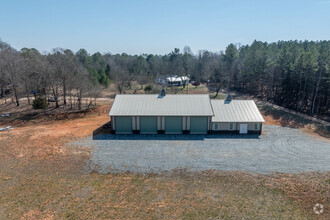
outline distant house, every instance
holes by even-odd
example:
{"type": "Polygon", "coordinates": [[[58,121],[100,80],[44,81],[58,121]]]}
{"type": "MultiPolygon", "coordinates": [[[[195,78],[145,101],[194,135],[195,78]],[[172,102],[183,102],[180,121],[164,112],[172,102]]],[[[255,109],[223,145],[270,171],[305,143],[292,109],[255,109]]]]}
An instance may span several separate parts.
{"type": "Polygon", "coordinates": [[[199,134],[222,133],[241,133],[239,134],[254,133],[261,134],[262,127],[262,123],[265,122],[253,100],[229,100],[229,97],[225,100],[210,100],[209,95],[205,94],[177,95],[166,95],[165,90],[159,95],[150,95],[146,94],[142,95],[117,95],[109,113],[111,120],[111,126],[114,133],[119,134],[130,134],[134,133],[149,134],[199,134]]]}
{"type": "Polygon", "coordinates": [[[166,76],[161,76],[156,79],[156,83],[167,86],[180,86],[184,84],[187,84],[189,80],[190,79],[186,76],[168,75],[164,75],[166,76]]]}

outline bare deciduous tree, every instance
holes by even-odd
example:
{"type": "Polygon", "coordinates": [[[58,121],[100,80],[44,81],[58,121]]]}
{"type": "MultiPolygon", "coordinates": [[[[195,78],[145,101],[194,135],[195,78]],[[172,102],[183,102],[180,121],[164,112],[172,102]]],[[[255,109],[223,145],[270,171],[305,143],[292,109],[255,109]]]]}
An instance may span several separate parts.
{"type": "Polygon", "coordinates": [[[114,75],[114,79],[116,86],[117,89],[120,94],[122,94],[126,88],[130,88],[133,80],[134,78],[134,76],[131,69],[129,68],[132,66],[132,62],[131,58],[127,57],[123,56],[125,57],[121,57],[117,58],[117,63],[118,64],[114,65],[114,70],[115,74],[114,75]]]}
{"type": "Polygon", "coordinates": [[[20,104],[20,99],[19,101],[20,96],[20,92],[22,79],[23,65],[23,59],[20,53],[13,49],[9,49],[5,55],[6,64],[5,66],[5,70],[7,74],[8,80],[13,91],[16,104],[18,107],[20,104]]]}

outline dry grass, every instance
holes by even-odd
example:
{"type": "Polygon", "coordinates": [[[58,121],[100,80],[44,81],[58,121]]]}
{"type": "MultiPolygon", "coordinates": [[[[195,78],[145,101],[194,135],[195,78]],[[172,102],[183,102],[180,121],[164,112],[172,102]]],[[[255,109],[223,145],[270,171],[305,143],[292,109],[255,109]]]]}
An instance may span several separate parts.
{"type": "Polygon", "coordinates": [[[12,219],[16,219],[28,216],[35,219],[49,217],[76,219],[87,218],[144,219],[163,218],[167,219],[179,218],[192,219],[223,218],[230,219],[234,218],[265,219],[275,218],[280,219],[307,219],[308,214],[289,198],[279,189],[264,186],[260,181],[246,174],[236,173],[226,173],[208,172],[198,173],[176,172],[169,174],[155,174],[141,175],[128,173],[100,175],[96,173],[90,174],[80,174],[72,171],[76,167],[70,166],[72,170],[60,169],[59,173],[48,173],[55,164],[23,175],[19,180],[15,177],[8,177],[5,181],[1,180],[1,186],[7,185],[6,192],[0,197],[0,203],[4,210],[1,217],[12,219]],[[20,180],[15,185],[15,181],[20,180]]]}
{"type": "Polygon", "coordinates": [[[15,127],[11,132],[0,132],[0,219],[78,219],[82,218],[151,219],[161,218],[168,219],[178,218],[187,219],[205,219],[209,218],[236,219],[308,219],[312,218],[329,219],[329,200],[330,172],[322,173],[256,175],[239,172],[217,172],[213,171],[197,172],[188,172],[184,170],[179,170],[168,173],[143,175],[130,173],[102,174],[95,172],[90,173],[85,170],[90,153],[88,148],[80,148],[66,147],[66,143],[92,134],[92,131],[108,121],[108,117],[105,111],[111,106],[105,105],[83,114],[78,113],[61,120],[39,117],[28,120],[24,118],[15,119],[19,127],[15,127]],[[321,216],[316,216],[312,209],[316,201],[325,205],[325,213],[321,216]]]}

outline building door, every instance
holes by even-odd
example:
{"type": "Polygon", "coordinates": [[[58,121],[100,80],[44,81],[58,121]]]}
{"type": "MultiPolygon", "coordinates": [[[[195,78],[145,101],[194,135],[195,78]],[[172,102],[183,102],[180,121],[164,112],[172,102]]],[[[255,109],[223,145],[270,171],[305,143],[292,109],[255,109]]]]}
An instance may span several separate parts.
{"type": "Polygon", "coordinates": [[[206,117],[201,117],[193,116],[195,117],[190,117],[190,133],[193,134],[207,134],[208,126],[208,118],[206,117]]]}
{"type": "Polygon", "coordinates": [[[128,116],[119,116],[115,117],[115,129],[117,134],[131,134],[132,132],[132,117],[128,116]]]}
{"type": "Polygon", "coordinates": [[[165,133],[168,134],[182,134],[182,117],[172,116],[168,116],[170,117],[165,117],[165,133]]]}
{"type": "Polygon", "coordinates": [[[240,129],[239,133],[242,134],[247,134],[248,132],[248,124],[240,124],[240,129]]]}
{"type": "Polygon", "coordinates": [[[140,133],[143,134],[157,134],[157,117],[146,116],[144,117],[140,117],[140,133]]]}

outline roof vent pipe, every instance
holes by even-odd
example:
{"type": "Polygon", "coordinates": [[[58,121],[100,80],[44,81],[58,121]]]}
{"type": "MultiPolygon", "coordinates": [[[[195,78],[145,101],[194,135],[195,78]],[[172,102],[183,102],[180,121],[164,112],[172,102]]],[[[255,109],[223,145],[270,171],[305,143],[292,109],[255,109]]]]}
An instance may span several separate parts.
{"type": "Polygon", "coordinates": [[[165,95],[166,97],[166,92],[164,88],[161,90],[161,94],[160,95],[164,97],[165,95]]]}
{"type": "Polygon", "coordinates": [[[232,97],[229,93],[226,97],[226,100],[224,101],[230,102],[232,99],[232,97]]]}

